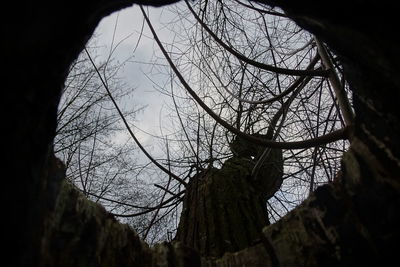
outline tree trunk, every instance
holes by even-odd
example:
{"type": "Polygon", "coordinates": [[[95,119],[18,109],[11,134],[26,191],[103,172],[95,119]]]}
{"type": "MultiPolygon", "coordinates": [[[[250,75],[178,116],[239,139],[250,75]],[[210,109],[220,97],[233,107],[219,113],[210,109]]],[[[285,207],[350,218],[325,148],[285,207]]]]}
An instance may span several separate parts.
{"type": "Polygon", "coordinates": [[[235,142],[237,148],[241,146],[240,153],[225,162],[221,169],[211,168],[203,171],[192,178],[187,188],[183,203],[183,208],[176,238],[184,244],[197,250],[202,257],[215,258],[220,257],[227,252],[235,252],[255,244],[260,238],[260,234],[263,227],[269,224],[266,202],[279,188],[282,182],[283,168],[282,150],[272,150],[262,167],[260,174],[257,180],[250,175],[258,157],[252,158],[260,153],[244,140],[237,141],[238,137],[235,142]]]}
{"type": "MultiPolygon", "coordinates": [[[[1,18],[2,47],[3,78],[2,103],[4,118],[3,150],[5,158],[2,200],[3,206],[3,236],[7,256],[3,259],[17,266],[61,266],[65,265],[98,266],[130,266],[134,265],[177,266],[200,264],[196,252],[178,243],[166,244],[150,249],[126,226],[119,224],[100,207],[85,199],[63,180],[62,164],[53,157],[51,148],[56,126],[56,110],[64,80],[70,64],[75,59],[101,18],[114,11],[130,5],[133,1],[75,1],[39,1],[13,1],[4,8],[1,18]]],[[[301,26],[314,33],[340,55],[354,94],[356,120],[350,149],[343,158],[342,174],[333,183],[320,187],[301,205],[278,222],[264,228],[259,242],[239,251],[226,253],[220,259],[202,259],[203,266],[319,266],[390,265],[397,260],[397,242],[399,238],[400,187],[399,182],[400,158],[398,102],[400,89],[399,72],[400,74],[395,1],[343,1],[317,2],[309,0],[295,1],[259,0],[263,2],[280,6],[301,26]]],[[[146,1],[158,5],[163,1],[146,1]]]]}

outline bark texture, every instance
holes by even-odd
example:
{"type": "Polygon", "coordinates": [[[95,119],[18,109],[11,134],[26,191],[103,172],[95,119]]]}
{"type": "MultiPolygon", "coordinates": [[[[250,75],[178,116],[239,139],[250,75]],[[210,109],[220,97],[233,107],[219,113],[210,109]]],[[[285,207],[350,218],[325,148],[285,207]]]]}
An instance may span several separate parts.
{"type": "MultiPolygon", "coordinates": [[[[115,222],[102,208],[84,199],[63,180],[62,164],[53,157],[51,146],[56,126],[56,110],[64,80],[70,64],[76,58],[101,18],[112,12],[136,2],[127,0],[77,1],[38,1],[13,1],[5,4],[1,18],[2,49],[3,53],[2,92],[3,124],[6,128],[2,142],[5,159],[3,172],[6,176],[2,181],[3,232],[2,239],[6,247],[4,260],[15,266],[63,266],[64,262],[85,266],[124,266],[139,265],[172,266],[191,266],[194,252],[178,243],[166,244],[150,249],[128,228],[115,222]]],[[[395,1],[332,1],[290,0],[286,1],[260,0],[265,3],[280,6],[301,26],[314,33],[340,55],[354,94],[356,119],[350,152],[344,156],[342,173],[334,183],[318,188],[310,198],[280,221],[265,228],[259,243],[237,252],[228,253],[216,260],[202,259],[203,266],[351,266],[368,265],[388,266],[397,261],[397,243],[399,239],[400,211],[399,191],[400,156],[398,102],[400,91],[400,74],[395,1]]],[[[162,1],[146,1],[155,4],[167,3],[162,1]]]]}
{"type": "Polygon", "coordinates": [[[266,202],[279,188],[282,182],[283,168],[282,150],[272,150],[263,165],[257,180],[250,174],[261,152],[259,147],[251,146],[244,140],[236,139],[232,144],[236,150],[236,155],[225,162],[221,169],[211,168],[201,172],[192,178],[187,188],[183,203],[183,208],[176,238],[184,244],[197,250],[201,256],[209,258],[217,258],[228,252],[235,252],[255,244],[260,238],[260,234],[263,227],[269,224],[266,202]]]}

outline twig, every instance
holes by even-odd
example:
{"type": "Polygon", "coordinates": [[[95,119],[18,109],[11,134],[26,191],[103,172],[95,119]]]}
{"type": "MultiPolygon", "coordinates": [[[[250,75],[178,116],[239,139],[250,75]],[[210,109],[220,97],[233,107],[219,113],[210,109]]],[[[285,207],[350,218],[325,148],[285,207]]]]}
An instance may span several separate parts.
{"type": "Polygon", "coordinates": [[[84,49],[88,57],[96,71],[103,85],[107,92],[107,93],[116,109],[121,118],[129,133],[143,153],[154,163],[157,167],[167,174],[171,176],[186,187],[187,183],[182,179],[176,175],[172,173],[167,169],[155,160],[146,150],[141,144],[134,134],[129,125],[126,119],[115,100],[112,95],[108,87],[100,73],[98,69],[90,55],[87,49],[86,48],[84,49]]]}
{"type": "Polygon", "coordinates": [[[157,35],[145,11],[141,5],[140,7],[142,12],[155,40],[163,54],[183,86],[187,91],[200,106],[215,120],[221,125],[231,132],[253,143],[261,145],[266,147],[288,149],[299,149],[321,145],[343,139],[349,139],[351,127],[346,127],[342,129],[334,131],[328,134],[314,138],[301,141],[289,142],[277,142],[266,139],[255,137],[242,132],[234,127],[224,120],[208,107],[195,92],[186,81],[185,79],[175,65],[157,35]]]}

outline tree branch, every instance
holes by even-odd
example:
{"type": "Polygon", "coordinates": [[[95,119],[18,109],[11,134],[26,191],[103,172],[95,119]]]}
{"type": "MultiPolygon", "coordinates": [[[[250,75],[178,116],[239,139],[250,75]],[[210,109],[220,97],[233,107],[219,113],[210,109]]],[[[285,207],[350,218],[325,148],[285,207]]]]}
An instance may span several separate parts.
{"type": "Polygon", "coordinates": [[[214,40],[226,50],[232,54],[239,59],[251,65],[264,70],[276,73],[289,75],[296,76],[327,76],[327,72],[323,70],[302,70],[290,69],[282,68],[266,64],[252,60],[240,53],[235,50],[221,40],[197,15],[190,5],[187,0],[184,1],[195,18],[200,24],[214,40]]]}
{"type": "Polygon", "coordinates": [[[96,71],[103,85],[107,92],[107,93],[116,109],[128,131],[130,135],[141,150],[151,162],[164,172],[169,175],[182,184],[186,187],[187,183],[182,179],[176,175],[172,173],[167,169],[155,160],[146,150],[141,144],[134,134],[124,116],[118,105],[112,95],[109,89],[99,71],[93,60],[90,55],[87,49],[86,48],[84,49],[88,57],[96,71]]]}
{"type": "Polygon", "coordinates": [[[324,45],[320,42],[318,38],[314,37],[318,48],[318,52],[320,55],[324,66],[329,72],[328,78],[331,83],[337,98],[340,110],[342,112],[344,119],[346,125],[351,125],[354,120],[354,114],[352,110],[351,105],[345,91],[341,85],[339,78],[336,73],[331,59],[328,54],[324,45]]]}
{"type": "Polygon", "coordinates": [[[288,142],[276,142],[269,140],[255,137],[244,133],[237,129],[221,118],[208,107],[194,91],[189,85],[184,78],[173,62],[168,53],[165,49],[157,35],[145,11],[141,5],[140,7],[141,10],[157,44],[171,67],[184,87],[193,98],[211,117],[228,130],[237,135],[249,141],[266,147],[288,149],[299,149],[311,147],[328,143],[343,139],[347,139],[349,136],[349,128],[340,129],[323,136],[318,137],[302,141],[288,142]]]}

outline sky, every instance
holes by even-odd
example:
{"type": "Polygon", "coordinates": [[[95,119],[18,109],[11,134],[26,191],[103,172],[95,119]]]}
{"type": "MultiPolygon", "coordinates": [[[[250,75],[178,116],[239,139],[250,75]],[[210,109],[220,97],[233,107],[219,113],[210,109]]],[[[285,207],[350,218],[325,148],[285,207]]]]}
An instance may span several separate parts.
{"type": "MultiPolygon", "coordinates": [[[[165,105],[170,99],[156,90],[153,83],[148,77],[161,84],[165,82],[160,75],[150,75],[150,64],[142,64],[139,62],[151,62],[155,55],[161,56],[158,47],[154,42],[150,32],[146,24],[144,25],[142,34],[143,16],[138,6],[135,5],[131,7],[112,14],[103,19],[95,31],[96,41],[96,46],[100,48],[97,52],[98,55],[97,60],[104,60],[109,55],[111,47],[115,48],[113,54],[113,58],[120,62],[124,62],[124,66],[121,70],[118,75],[129,87],[134,88],[133,98],[129,98],[123,103],[118,103],[122,106],[133,105],[140,106],[147,106],[136,117],[134,125],[144,131],[157,135],[161,135],[160,128],[160,123],[167,123],[164,119],[159,117],[165,113],[165,105]]],[[[148,8],[150,18],[162,41],[169,41],[171,37],[168,31],[162,30],[163,24],[173,17],[165,8],[148,8]]],[[[136,128],[135,133],[141,142],[150,149],[153,153],[158,154],[156,147],[151,147],[155,139],[136,128]]],[[[165,128],[162,133],[166,134],[165,128]]]]}
{"type": "MultiPolygon", "coordinates": [[[[161,84],[166,82],[166,76],[151,72],[151,65],[141,63],[154,61],[155,57],[163,58],[163,57],[148,28],[143,19],[139,6],[132,6],[103,18],[95,31],[93,40],[87,45],[97,49],[89,49],[98,66],[107,59],[112,49],[113,60],[124,64],[117,76],[133,91],[130,97],[118,100],[118,106],[130,110],[145,106],[143,110],[136,114],[134,121],[129,122],[135,135],[154,159],[163,159],[168,158],[163,150],[164,146],[163,141],[152,136],[161,136],[169,133],[168,121],[164,116],[168,113],[164,105],[171,104],[171,99],[155,89],[154,82],[161,84]]],[[[172,43],[171,33],[165,29],[165,23],[174,17],[164,8],[148,8],[149,16],[161,40],[172,43]]],[[[156,189],[152,183],[163,184],[168,179],[167,175],[159,175],[159,172],[149,171],[144,172],[143,179],[147,182],[139,188],[148,186],[151,191],[156,189]]],[[[129,142],[134,145],[134,141],[127,130],[114,136],[112,141],[122,144],[129,142]]],[[[150,161],[138,148],[134,152],[135,163],[145,165],[150,161]]]]}

